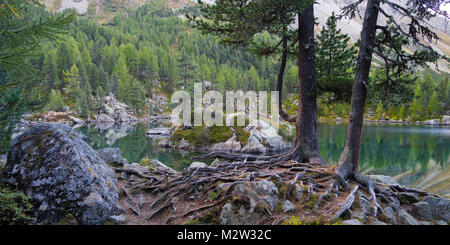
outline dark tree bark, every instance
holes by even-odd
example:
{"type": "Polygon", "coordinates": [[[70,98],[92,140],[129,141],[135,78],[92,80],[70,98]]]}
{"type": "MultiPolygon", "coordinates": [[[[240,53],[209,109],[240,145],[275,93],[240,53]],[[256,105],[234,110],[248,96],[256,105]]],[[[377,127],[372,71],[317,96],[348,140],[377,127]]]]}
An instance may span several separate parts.
{"type": "Polygon", "coordinates": [[[361,138],[364,115],[364,107],[366,99],[367,89],[367,84],[371,65],[377,27],[377,22],[380,5],[380,0],[368,0],[364,18],[363,27],[361,34],[361,40],[360,47],[352,92],[351,108],[346,140],[345,147],[339,159],[338,174],[345,179],[351,175],[354,171],[358,170],[358,165],[360,152],[361,138]]]}
{"type": "Polygon", "coordinates": [[[318,141],[317,118],[317,104],[316,100],[317,96],[317,86],[315,76],[314,33],[314,11],[313,4],[303,10],[303,12],[299,14],[299,26],[298,30],[299,50],[298,61],[299,73],[299,104],[296,123],[296,138],[293,150],[294,159],[300,162],[307,162],[324,163],[319,154],[318,141]]]}

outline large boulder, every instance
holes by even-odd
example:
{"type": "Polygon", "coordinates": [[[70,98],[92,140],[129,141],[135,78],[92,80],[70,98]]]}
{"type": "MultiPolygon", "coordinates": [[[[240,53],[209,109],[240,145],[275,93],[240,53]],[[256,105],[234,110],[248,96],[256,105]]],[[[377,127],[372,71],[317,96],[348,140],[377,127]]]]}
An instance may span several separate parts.
{"type": "Polygon", "coordinates": [[[432,120],[427,120],[422,123],[425,125],[439,125],[440,123],[440,119],[430,119],[432,120]]]}
{"type": "Polygon", "coordinates": [[[290,144],[284,142],[282,137],[278,134],[277,130],[264,120],[253,120],[244,130],[250,132],[248,143],[242,150],[243,153],[258,153],[277,152],[281,152],[290,148],[290,144]]]}
{"type": "Polygon", "coordinates": [[[437,220],[443,220],[447,222],[450,222],[450,199],[443,198],[430,196],[428,196],[423,199],[423,202],[428,203],[432,217],[437,220]]]}
{"type": "Polygon", "coordinates": [[[116,165],[122,166],[129,163],[128,162],[126,159],[123,158],[120,148],[113,147],[111,148],[104,148],[97,151],[99,155],[106,163],[116,165]]]}
{"type": "Polygon", "coordinates": [[[81,135],[68,126],[59,124],[37,124],[13,140],[10,146],[4,173],[6,181],[31,196],[36,208],[35,213],[38,222],[50,224],[58,221],[70,214],[81,224],[103,224],[110,216],[119,214],[123,211],[118,200],[119,193],[114,172],[104,161],[83,139],[81,135]]]}
{"type": "Polygon", "coordinates": [[[442,120],[442,124],[445,125],[450,125],[450,116],[443,116],[442,120]]]}
{"type": "Polygon", "coordinates": [[[103,113],[98,116],[97,118],[97,122],[109,122],[113,121],[117,122],[121,122],[125,123],[135,121],[137,120],[135,116],[133,115],[136,113],[125,104],[121,102],[118,101],[113,94],[109,94],[109,95],[105,97],[104,102],[101,106],[102,110],[103,113]]]}
{"type": "Polygon", "coordinates": [[[115,122],[115,120],[111,118],[111,117],[106,114],[99,114],[96,119],[97,122],[102,123],[108,123],[115,122]]]}
{"type": "MultiPolygon", "coordinates": [[[[278,189],[274,183],[264,179],[263,181],[247,182],[237,184],[232,192],[232,195],[238,198],[244,199],[249,201],[248,206],[238,202],[228,203],[223,206],[221,211],[220,218],[221,224],[226,225],[251,225],[261,220],[264,215],[259,208],[255,208],[260,204],[263,209],[267,209],[269,212],[273,212],[278,202],[278,189]]],[[[222,183],[217,186],[218,192],[226,191],[233,186],[229,183],[222,183]]]]}

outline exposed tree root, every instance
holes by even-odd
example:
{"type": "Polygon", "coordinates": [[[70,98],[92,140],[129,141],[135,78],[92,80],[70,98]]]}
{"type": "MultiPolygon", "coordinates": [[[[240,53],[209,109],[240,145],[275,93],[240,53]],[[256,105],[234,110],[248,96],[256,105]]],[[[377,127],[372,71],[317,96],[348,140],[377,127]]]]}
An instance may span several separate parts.
{"type": "MultiPolygon", "coordinates": [[[[256,161],[237,161],[225,164],[220,164],[216,167],[189,169],[181,173],[172,173],[160,168],[148,169],[143,167],[139,169],[114,169],[118,172],[124,172],[130,175],[134,175],[139,178],[130,178],[122,187],[125,197],[123,201],[125,208],[130,210],[140,220],[144,223],[155,224],[182,224],[196,219],[198,222],[219,224],[222,207],[227,203],[240,202],[253,209],[256,205],[262,216],[256,223],[266,224],[279,223],[286,219],[286,214],[279,209],[272,210],[265,204],[251,202],[248,198],[234,196],[234,191],[239,184],[265,180],[269,180],[275,183],[279,190],[278,205],[282,205],[284,200],[290,200],[297,208],[297,216],[302,216],[306,212],[308,216],[313,215],[324,218],[330,222],[339,218],[352,209],[357,194],[368,196],[371,203],[372,211],[370,215],[375,217],[384,212],[382,207],[396,199],[399,200],[399,193],[406,191],[424,195],[428,193],[396,185],[388,185],[379,183],[359,173],[355,173],[346,181],[334,172],[336,168],[315,163],[302,163],[294,161],[281,161],[275,162],[258,160],[256,161]],[[303,194],[300,199],[293,196],[294,188],[301,188],[303,194]],[[140,195],[146,195],[146,202],[142,204],[137,201],[140,195]]],[[[214,157],[219,155],[215,152],[214,157]]]]}

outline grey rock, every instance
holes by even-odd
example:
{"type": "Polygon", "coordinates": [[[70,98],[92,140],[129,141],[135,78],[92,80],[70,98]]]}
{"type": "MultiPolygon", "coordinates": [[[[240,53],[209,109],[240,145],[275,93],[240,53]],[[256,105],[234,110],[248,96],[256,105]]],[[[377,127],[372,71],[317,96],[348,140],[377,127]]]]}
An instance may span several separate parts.
{"type": "Polygon", "coordinates": [[[221,160],[217,158],[215,159],[214,160],[210,165],[210,166],[216,168],[214,167],[218,167],[221,162],[221,160]]]}
{"type": "Polygon", "coordinates": [[[393,225],[397,225],[398,223],[396,216],[395,218],[395,213],[393,208],[389,206],[390,207],[386,207],[384,210],[385,215],[387,216],[393,225]]]}
{"type": "Polygon", "coordinates": [[[278,201],[278,189],[274,183],[266,180],[261,181],[240,183],[236,186],[232,193],[233,195],[245,197],[250,199],[251,205],[251,211],[255,207],[257,203],[265,203],[269,207],[270,211],[273,211],[278,201]]]}
{"type": "Polygon", "coordinates": [[[126,180],[127,178],[127,174],[124,172],[121,173],[119,178],[123,180],[126,180]]]}
{"type": "Polygon", "coordinates": [[[448,223],[442,220],[438,220],[436,223],[436,225],[448,225],[448,223]]]}
{"type": "Polygon", "coordinates": [[[114,122],[116,121],[109,116],[105,114],[99,114],[96,119],[96,121],[102,123],[114,122]]]}
{"type": "Polygon", "coordinates": [[[303,196],[303,191],[302,187],[297,184],[296,184],[293,190],[293,194],[294,198],[298,201],[302,201],[301,200],[303,196]]]}
{"type": "Polygon", "coordinates": [[[349,219],[351,220],[347,220],[343,221],[343,225],[364,225],[357,219],[349,219]]]}
{"type": "Polygon", "coordinates": [[[68,117],[72,120],[72,122],[75,124],[84,124],[85,122],[81,119],[71,116],[68,117]]]}
{"type": "Polygon", "coordinates": [[[208,167],[207,164],[206,164],[202,162],[194,162],[187,168],[191,169],[202,168],[206,168],[208,167]]]}
{"type": "Polygon", "coordinates": [[[125,159],[123,157],[120,149],[115,147],[113,148],[104,148],[97,151],[99,155],[105,162],[109,164],[113,164],[121,166],[128,164],[128,161],[125,159]]]}
{"type": "Polygon", "coordinates": [[[389,185],[398,185],[398,183],[393,177],[381,175],[370,175],[368,176],[379,181],[382,183],[389,185]]]}
{"type": "Polygon", "coordinates": [[[432,120],[427,120],[422,123],[425,125],[439,125],[440,123],[440,119],[430,119],[432,120]]]}
{"type": "Polygon", "coordinates": [[[163,169],[169,172],[176,173],[177,173],[177,171],[171,168],[160,161],[156,159],[152,159],[151,162],[151,163],[156,165],[158,168],[163,169]]]}
{"type": "Polygon", "coordinates": [[[413,203],[418,202],[419,198],[419,195],[415,193],[405,192],[401,192],[403,193],[399,193],[399,196],[398,194],[401,203],[405,204],[409,204],[413,203]]]}
{"type": "Polygon", "coordinates": [[[203,81],[203,87],[205,91],[209,91],[213,89],[213,84],[211,82],[207,81],[203,81]]]}
{"type": "Polygon", "coordinates": [[[442,123],[444,125],[450,125],[450,116],[443,116],[442,123]]]}
{"type": "Polygon", "coordinates": [[[111,216],[109,217],[109,221],[117,225],[125,224],[127,221],[126,217],[122,215],[114,215],[116,216],[111,216]]]}
{"type": "Polygon", "coordinates": [[[412,216],[409,213],[402,209],[400,209],[397,214],[400,221],[401,222],[406,225],[419,225],[419,222],[412,216]]]}
{"type": "Polygon", "coordinates": [[[432,212],[433,219],[439,220],[443,220],[447,222],[450,222],[450,199],[443,198],[430,196],[426,196],[423,201],[423,202],[427,202],[430,206],[431,214],[432,212]]]}
{"type": "Polygon", "coordinates": [[[171,132],[171,129],[169,128],[152,128],[147,131],[147,135],[150,136],[169,136],[171,132]]]}
{"type": "Polygon", "coordinates": [[[220,220],[222,225],[253,225],[257,222],[262,218],[262,215],[260,214],[244,208],[243,206],[235,206],[230,203],[226,203],[222,208],[220,216],[220,220]]]}
{"type": "Polygon", "coordinates": [[[116,215],[123,211],[118,200],[119,193],[114,172],[95,151],[83,140],[83,136],[67,125],[46,123],[35,125],[12,141],[8,154],[4,174],[7,181],[32,197],[36,204],[41,210],[37,209],[35,213],[38,222],[50,224],[58,221],[70,213],[75,217],[79,224],[103,224],[112,215],[116,215]]]}
{"type": "Polygon", "coordinates": [[[289,200],[285,200],[283,204],[283,212],[288,213],[296,210],[296,206],[291,202],[289,200]]]}
{"type": "Polygon", "coordinates": [[[360,221],[365,224],[366,222],[367,224],[368,220],[367,216],[362,213],[354,212],[352,212],[352,217],[350,218],[355,218],[359,220],[360,221]]]}
{"type": "Polygon", "coordinates": [[[359,206],[362,213],[366,215],[370,215],[371,213],[371,204],[364,196],[360,195],[359,198],[359,206]]]}
{"type": "Polygon", "coordinates": [[[370,225],[387,225],[387,224],[383,222],[378,220],[379,219],[374,218],[370,218],[369,223],[370,221],[370,225]]]}
{"type": "Polygon", "coordinates": [[[429,203],[425,202],[417,202],[419,203],[414,203],[412,208],[412,212],[420,218],[420,219],[425,220],[431,220],[433,219],[433,215],[431,211],[431,207],[430,207],[429,203]]]}

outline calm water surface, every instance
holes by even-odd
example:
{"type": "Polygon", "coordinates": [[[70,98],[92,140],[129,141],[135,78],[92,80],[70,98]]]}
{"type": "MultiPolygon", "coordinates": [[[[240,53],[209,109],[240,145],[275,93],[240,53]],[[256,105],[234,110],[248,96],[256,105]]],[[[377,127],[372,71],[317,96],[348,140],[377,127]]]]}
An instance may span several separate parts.
{"type": "MultiPolygon", "coordinates": [[[[436,193],[450,194],[450,127],[435,127],[392,125],[365,125],[363,130],[360,163],[360,169],[367,174],[377,174],[393,176],[402,184],[436,193]]],[[[138,162],[145,156],[158,160],[177,170],[183,169],[192,162],[191,158],[200,154],[186,152],[184,153],[158,149],[157,144],[159,140],[148,138],[145,131],[152,127],[156,127],[158,125],[138,124],[134,126],[115,125],[108,128],[91,125],[77,130],[89,137],[91,145],[96,149],[107,147],[117,147],[121,149],[124,156],[130,162],[138,162]]],[[[320,152],[325,161],[329,163],[336,163],[344,146],[346,134],[347,125],[343,124],[327,123],[329,124],[319,124],[319,142],[320,152]]]]}

